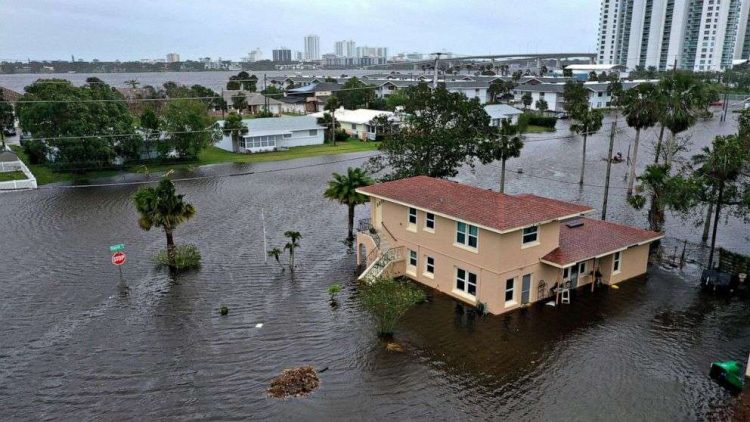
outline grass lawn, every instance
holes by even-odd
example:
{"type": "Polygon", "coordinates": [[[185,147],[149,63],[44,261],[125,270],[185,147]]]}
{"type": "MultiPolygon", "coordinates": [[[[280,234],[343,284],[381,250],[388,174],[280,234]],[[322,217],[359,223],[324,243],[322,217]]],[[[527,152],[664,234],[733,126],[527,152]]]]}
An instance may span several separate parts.
{"type": "Polygon", "coordinates": [[[543,126],[532,125],[528,125],[524,133],[542,133],[555,132],[556,130],[555,128],[551,128],[543,126]]]}
{"type": "Polygon", "coordinates": [[[12,171],[10,172],[0,172],[0,182],[19,180],[25,180],[26,178],[25,174],[23,172],[19,171],[12,171]]]}
{"type": "Polygon", "coordinates": [[[245,163],[277,161],[324,155],[358,152],[363,152],[376,150],[380,144],[376,142],[362,142],[356,139],[350,139],[344,142],[338,142],[335,147],[329,144],[297,147],[284,151],[249,154],[232,153],[213,146],[208,148],[200,153],[197,161],[181,163],[142,165],[135,165],[119,170],[100,170],[79,174],[75,174],[67,172],[56,172],[44,165],[30,165],[28,158],[21,147],[14,146],[10,147],[29,168],[35,176],[39,185],[57,182],[63,182],[113,176],[125,172],[142,172],[145,167],[152,173],[173,169],[177,170],[188,169],[203,165],[223,163],[245,163]]]}

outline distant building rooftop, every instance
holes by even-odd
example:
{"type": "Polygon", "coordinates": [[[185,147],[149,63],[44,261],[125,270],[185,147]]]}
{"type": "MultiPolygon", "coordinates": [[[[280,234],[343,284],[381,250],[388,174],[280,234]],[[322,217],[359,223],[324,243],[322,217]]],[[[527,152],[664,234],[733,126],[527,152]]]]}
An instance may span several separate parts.
{"type": "MultiPolygon", "coordinates": [[[[324,128],[318,124],[316,118],[311,115],[306,116],[284,117],[274,117],[246,119],[242,120],[248,128],[248,135],[264,135],[294,131],[318,129],[324,128]]],[[[216,122],[221,129],[224,125],[224,119],[216,122]]]]}

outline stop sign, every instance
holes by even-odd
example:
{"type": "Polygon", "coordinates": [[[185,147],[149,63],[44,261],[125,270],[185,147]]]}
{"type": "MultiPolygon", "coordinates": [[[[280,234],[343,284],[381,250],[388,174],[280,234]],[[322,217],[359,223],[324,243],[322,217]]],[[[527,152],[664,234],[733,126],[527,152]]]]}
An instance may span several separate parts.
{"type": "Polygon", "coordinates": [[[112,259],[111,260],[113,265],[118,266],[119,266],[123,265],[126,261],[126,257],[125,253],[121,252],[117,252],[112,255],[112,259]]]}

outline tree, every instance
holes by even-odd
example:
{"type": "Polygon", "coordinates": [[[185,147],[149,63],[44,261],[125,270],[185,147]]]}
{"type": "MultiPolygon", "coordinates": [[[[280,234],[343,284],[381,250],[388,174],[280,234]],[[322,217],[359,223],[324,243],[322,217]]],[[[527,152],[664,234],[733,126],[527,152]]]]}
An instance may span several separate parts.
{"type": "Polygon", "coordinates": [[[153,150],[154,145],[158,145],[161,137],[161,133],[160,129],[161,123],[153,108],[146,108],[139,118],[140,128],[143,134],[144,145],[150,159],[150,154],[153,150]]]}
{"type": "Polygon", "coordinates": [[[294,270],[294,266],[295,252],[298,247],[300,247],[299,241],[302,237],[300,233],[296,231],[286,231],[284,234],[285,237],[289,238],[289,241],[285,244],[284,249],[289,251],[289,266],[292,272],[294,270]]]}
{"type": "Polygon", "coordinates": [[[633,148],[633,156],[628,175],[627,188],[627,194],[629,198],[632,195],[636,171],[638,151],[641,130],[652,127],[657,123],[659,114],[657,92],[656,88],[653,84],[645,83],[632,88],[624,93],[622,102],[624,114],[628,125],[636,130],[633,148]]]}
{"type": "Polygon", "coordinates": [[[407,100],[404,106],[405,115],[403,125],[397,134],[384,139],[380,147],[382,154],[371,158],[368,164],[373,173],[389,169],[386,178],[400,178],[421,175],[436,177],[451,177],[456,175],[459,167],[464,164],[473,165],[479,143],[490,135],[489,117],[477,99],[469,99],[461,93],[452,93],[441,87],[433,90],[423,82],[416,86],[406,88],[407,100]]]}
{"type": "Polygon", "coordinates": [[[548,73],[548,69],[546,65],[542,65],[540,69],[540,76],[544,76],[548,73]]]}
{"type": "Polygon", "coordinates": [[[247,103],[246,94],[243,92],[238,92],[232,96],[232,102],[233,106],[241,116],[243,110],[247,108],[247,103]]]}
{"type": "Polygon", "coordinates": [[[352,77],[343,85],[342,90],[336,92],[336,96],[343,107],[350,110],[362,108],[367,108],[371,102],[375,99],[375,88],[363,82],[356,77],[352,77]]]}
{"type": "Polygon", "coordinates": [[[573,72],[572,69],[564,68],[563,71],[563,77],[567,77],[569,78],[573,76],[573,72]]]}
{"type": "Polygon", "coordinates": [[[195,159],[201,151],[211,145],[216,141],[219,134],[209,129],[213,122],[202,102],[196,100],[178,99],[169,102],[163,112],[161,126],[165,133],[165,139],[159,143],[158,148],[161,157],[166,157],[174,153],[178,158],[195,159]]]}
{"type": "Polygon", "coordinates": [[[125,84],[130,86],[131,88],[135,90],[138,86],[140,84],[137,80],[133,79],[123,82],[125,83],[125,84]]]}
{"type": "Polygon", "coordinates": [[[503,80],[496,80],[491,82],[488,88],[487,92],[490,97],[490,103],[496,103],[498,98],[502,91],[503,80]]]}
{"type": "Polygon", "coordinates": [[[372,314],[376,320],[378,335],[383,336],[389,336],[393,334],[397,323],[407,312],[411,307],[425,300],[425,293],[419,288],[407,282],[401,282],[388,278],[381,278],[368,285],[361,285],[359,296],[362,306],[372,314]]]}
{"type": "Polygon", "coordinates": [[[524,93],[521,99],[525,109],[532,104],[533,98],[532,100],[532,96],[530,92],[525,92],[527,93],[524,93]]]}
{"type": "Polygon", "coordinates": [[[373,182],[364,170],[357,168],[348,167],[346,175],[333,172],[332,178],[328,183],[328,187],[324,193],[324,197],[337,201],[341,204],[348,206],[348,233],[347,240],[350,242],[354,240],[353,230],[354,220],[354,213],[356,205],[365,203],[368,199],[365,195],[355,192],[358,188],[371,185],[373,182]]]}
{"type": "MultiPolygon", "coordinates": [[[[702,84],[685,72],[676,72],[661,80],[658,85],[658,107],[661,112],[659,118],[662,127],[656,147],[655,160],[657,164],[662,152],[662,140],[664,127],[670,130],[670,146],[674,144],[676,135],[686,130],[696,122],[696,111],[705,100],[702,84]]],[[[670,163],[671,159],[669,152],[671,148],[667,148],[665,162],[670,163]]]]}
{"type": "Polygon", "coordinates": [[[279,97],[283,95],[283,94],[282,90],[273,85],[269,85],[262,91],[260,92],[264,95],[268,97],[279,97]]]}
{"type": "Polygon", "coordinates": [[[577,81],[569,80],[564,84],[563,99],[563,107],[566,113],[568,113],[574,120],[578,114],[579,115],[589,108],[589,91],[583,84],[577,81]]]}
{"type": "Polygon", "coordinates": [[[577,109],[576,114],[572,117],[575,119],[570,128],[573,132],[577,133],[583,137],[582,156],[582,162],[579,183],[579,185],[583,185],[586,159],[587,139],[588,135],[598,132],[602,128],[603,113],[599,110],[592,110],[587,108],[577,109]]]}
{"type": "Polygon", "coordinates": [[[56,166],[84,173],[87,169],[111,166],[118,152],[136,151],[142,137],[135,133],[135,125],[123,97],[109,86],[95,78],[79,88],[68,81],[57,79],[46,80],[40,79],[26,87],[26,91],[17,106],[18,116],[24,130],[32,133],[34,138],[45,138],[47,145],[54,148],[56,166]]]}
{"type": "Polygon", "coordinates": [[[243,122],[242,118],[239,114],[232,112],[227,117],[224,123],[223,130],[224,134],[230,135],[232,140],[235,145],[239,145],[240,138],[244,135],[248,133],[248,129],[247,125],[243,122]]]}
{"type": "Polygon", "coordinates": [[[282,250],[276,247],[275,247],[268,251],[267,250],[267,255],[274,258],[279,265],[281,265],[280,262],[280,257],[283,252],[282,250]]]}
{"type": "Polygon", "coordinates": [[[404,90],[398,89],[393,92],[388,96],[386,98],[386,104],[385,109],[391,111],[396,111],[397,107],[404,106],[407,100],[407,96],[404,90]]]}
{"type": "Polygon", "coordinates": [[[5,144],[4,129],[10,128],[14,127],[14,119],[15,119],[12,105],[4,99],[3,91],[0,87],[0,140],[2,143],[2,147],[1,151],[5,150],[5,144]]]}
{"type": "Polygon", "coordinates": [[[331,119],[331,124],[330,128],[331,132],[331,137],[332,145],[336,147],[336,143],[335,128],[336,128],[335,111],[338,110],[341,104],[336,96],[330,96],[327,100],[324,109],[330,113],[331,119]]]}
{"type": "Polygon", "coordinates": [[[588,76],[588,80],[591,81],[598,81],[599,79],[595,71],[591,71],[588,76]]]}
{"type": "Polygon", "coordinates": [[[511,77],[512,77],[513,82],[515,82],[517,83],[523,75],[523,72],[520,70],[518,70],[513,72],[511,77]]]}
{"type": "Polygon", "coordinates": [[[546,100],[542,98],[541,97],[538,101],[537,99],[536,106],[537,110],[541,113],[543,113],[548,110],[548,104],[546,100]]]}
{"type": "Polygon", "coordinates": [[[506,165],[506,161],[511,158],[519,158],[523,145],[522,137],[518,126],[511,124],[507,119],[503,119],[500,128],[494,128],[492,135],[487,141],[480,144],[479,155],[479,159],[484,165],[494,161],[501,161],[500,192],[504,192],[506,165]]]}
{"type": "Polygon", "coordinates": [[[174,267],[175,247],[173,236],[174,230],[181,224],[193,217],[196,211],[192,204],[184,202],[184,195],[176,193],[175,187],[171,180],[163,178],[156,187],[143,187],[138,190],[133,198],[136,209],[139,214],[138,224],[144,230],[148,231],[153,227],[160,227],[164,231],[167,241],[167,250],[170,266],[174,267]]]}

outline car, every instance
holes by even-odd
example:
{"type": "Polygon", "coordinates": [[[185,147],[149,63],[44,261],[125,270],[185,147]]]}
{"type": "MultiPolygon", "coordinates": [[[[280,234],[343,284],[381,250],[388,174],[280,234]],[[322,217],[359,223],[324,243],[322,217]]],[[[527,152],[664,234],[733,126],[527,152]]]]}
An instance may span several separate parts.
{"type": "Polygon", "coordinates": [[[5,136],[15,136],[17,133],[15,127],[11,127],[3,129],[3,132],[5,136]]]}

